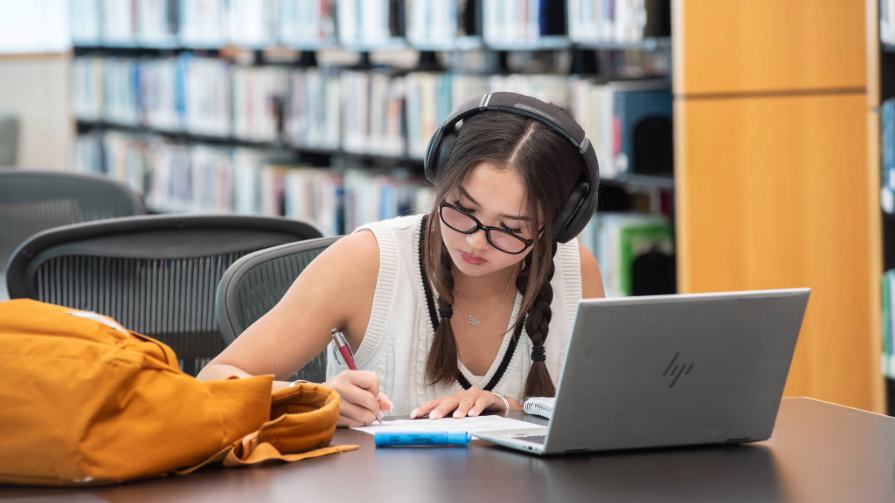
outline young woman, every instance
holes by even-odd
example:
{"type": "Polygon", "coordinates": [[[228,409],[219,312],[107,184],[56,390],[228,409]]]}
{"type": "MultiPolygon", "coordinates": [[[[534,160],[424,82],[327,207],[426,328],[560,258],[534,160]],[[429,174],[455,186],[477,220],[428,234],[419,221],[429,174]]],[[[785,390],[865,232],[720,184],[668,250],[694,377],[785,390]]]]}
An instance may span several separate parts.
{"type": "Polygon", "coordinates": [[[341,393],[340,425],[367,425],[386,412],[414,417],[476,416],[487,410],[518,409],[527,396],[552,396],[566,350],[578,299],[604,296],[595,258],[574,239],[595,212],[598,175],[596,157],[582,130],[563,109],[515,93],[494,93],[460,106],[434,135],[426,158],[426,175],[436,186],[435,204],[429,214],[395,218],[365,226],[334,243],[301,273],[283,299],[200,372],[200,379],[219,379],[271,373],[281,378],[288,377],[328,346],[331,328],[341,328],[347,336],[359,369],[353,372],[329,358],[326,384],[341,393]]]}

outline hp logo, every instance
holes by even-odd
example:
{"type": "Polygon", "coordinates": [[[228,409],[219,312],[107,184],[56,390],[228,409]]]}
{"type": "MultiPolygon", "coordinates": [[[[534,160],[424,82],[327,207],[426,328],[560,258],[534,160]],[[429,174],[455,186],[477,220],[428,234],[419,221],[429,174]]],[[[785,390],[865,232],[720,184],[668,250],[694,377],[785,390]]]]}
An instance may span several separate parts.
{"type": "Polygon", "coordinates": [[[673,387],[681,376],[689,374],[694,367],[694,363],[686,364],[677,364],[676,362],[680,353],[676,352],[662,376],[671,376],[673,378],[668,387],[669,388],[673,387]]]}

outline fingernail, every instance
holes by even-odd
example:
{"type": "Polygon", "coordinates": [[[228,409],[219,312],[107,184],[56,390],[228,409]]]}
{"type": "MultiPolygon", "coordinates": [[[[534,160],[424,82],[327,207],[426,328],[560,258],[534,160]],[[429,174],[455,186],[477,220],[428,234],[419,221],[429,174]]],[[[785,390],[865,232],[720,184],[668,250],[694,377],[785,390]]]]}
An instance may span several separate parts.
{"type": "Polygon", "coordinates": [[[418,409],[414,409],[410,412],[409,416],[411,419],[415,419],[417,415],[418,411],[418,409]]]}
{"type": "Polygon", "coordinates": [[[377,414],[377,418],[381,420],[384,416],[385,415],[384,412],[380,411],[377,414]]]}
{"type": "Polygon", "coordinates": [[[452,416],[454,418],[460,418],[461,416],[460,411],[458,410],[454,412],[452,416]]]}
{"type": "Polygon", "coordinates": [[[469,416],[473,416],[474,417],[478,415],[478,413],[474,411],[470,411],[467,415],[469,416]]]}
{"type": "Polygon", "coordinates": [[[432,411],[431,413],[430,411],[429,418],[432,419],[436,419],[440,417],[437,412],[438,411],[432,411]]]}

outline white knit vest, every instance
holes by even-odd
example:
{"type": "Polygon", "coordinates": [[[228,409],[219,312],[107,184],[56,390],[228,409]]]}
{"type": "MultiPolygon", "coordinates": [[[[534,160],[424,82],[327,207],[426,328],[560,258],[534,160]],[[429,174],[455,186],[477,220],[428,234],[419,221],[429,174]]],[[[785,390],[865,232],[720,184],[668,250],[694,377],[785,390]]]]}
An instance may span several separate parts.
{"type": "MultiPolygon", "coordinates": [[[[382,389],[395,405],[390,415],[406,415],[414,408],[432,399],[455,393],[463,389],[459,383],[428,385],[425,376],[425,367],[434,332],[427,307],[418,257],[421,214],[377,222],[360,228],[356,232],[366,229],[372,232],[378,241],[380,253],[380,265],[370,318],[362,343],[354,354],[358,369],[373,371],[379,375],[382,389]]],[[[545,344],[547,367],[554,384],[558,382],[581,292],[580,261],[577,239],[558,246],[554,261],[552,316],[545,344]]],[[[531,362],[531,342],[524,330],[509,365],[493,391],[520,401],[531,362]]],[[[473,386],[483,388],[497,370],[512,336],[512,330],[508,330],[496,357],[485,376],[475,376],[458,360],[460,371],[473,386]]],[[[330,355],[327,367],[327,379],[347,368],[330,355]]],[[[517,293],[512,319],[516,319],[522,296],[517,293]]]]}

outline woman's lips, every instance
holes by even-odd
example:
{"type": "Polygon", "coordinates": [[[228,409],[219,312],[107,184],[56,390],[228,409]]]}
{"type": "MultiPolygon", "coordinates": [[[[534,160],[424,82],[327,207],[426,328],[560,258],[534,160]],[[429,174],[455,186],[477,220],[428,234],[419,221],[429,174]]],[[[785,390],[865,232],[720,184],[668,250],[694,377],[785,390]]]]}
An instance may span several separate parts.
{"type": "Polygon", "coordinates": [[[488,261],[481,257],[461,251],[460,252],[461,259],[468,263],[472,265],[481,265],[488,261]]]}

